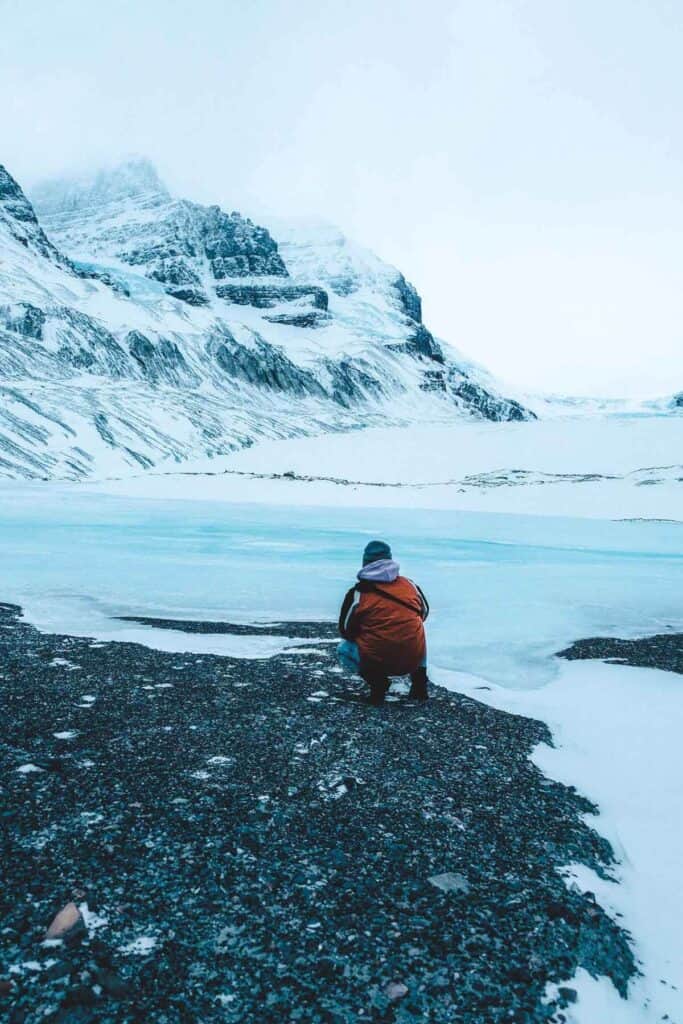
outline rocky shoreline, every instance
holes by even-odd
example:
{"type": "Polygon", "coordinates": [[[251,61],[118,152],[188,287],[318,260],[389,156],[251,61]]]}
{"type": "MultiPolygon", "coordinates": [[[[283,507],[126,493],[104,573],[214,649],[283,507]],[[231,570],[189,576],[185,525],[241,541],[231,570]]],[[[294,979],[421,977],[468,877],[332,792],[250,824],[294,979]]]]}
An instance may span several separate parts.
{"type": "Polygon", "coordinates": [[[576,642],[558,655],[569,660],[586,659],[599,659],[618,664],[659,669],[683,674],[683,633],[671,632],[632,640],[601,637],[584,639],[576,642]]]}
{"type": "MultiPolygon", "coordinates": [[[[330,623],[280,624],[267,629],[311,638],[305,649],[262,660],[158,652],[138,645],[41,634],[21,620],[19,608],[0,604],[0,691],[6,720],[0,745],[2,845],[0,992],[12,1024],[100,1022],[357,1022],[562,1022],[575,993],[563,983],[580,967],[609,976],[623,995],[635,965],[628,937],[591,896],[565,883],[563,865],[580,861],[605,876],[614,860],[611,848],[583,819],[596,809],[575,791],[545,778],[528,758],[535,744],[553,742],[544,723],[501,712],[438,686],[426,707],[399,698],[378,711],[365,706],[359,686],[339,672],[331,657],[330,623]],[[69,900],[83,907],[85,923],[45,945],[46,926],[69,900]]],[[[232,632],[246,627],[193,623],[194,630],[232,632]]],[[[188,624],[148,620],[159,628],[188,628],[188,624]]]]}

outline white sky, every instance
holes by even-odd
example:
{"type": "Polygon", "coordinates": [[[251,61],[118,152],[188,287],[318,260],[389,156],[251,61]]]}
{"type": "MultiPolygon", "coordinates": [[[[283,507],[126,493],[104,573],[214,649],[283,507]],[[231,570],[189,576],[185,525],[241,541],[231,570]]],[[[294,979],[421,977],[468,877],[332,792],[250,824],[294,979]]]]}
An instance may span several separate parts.
{"type": "Polygon", "coordinates": [[[400,268],[423,294],[425,319],[430,328],[518,387],[593,394],[660,395],[683,388],[683,196],[681,112],[683,105],[683,4],[678,0],[341,0],[107,0],[0,0],[0,160],[25,186],[46,175],[114,161],[135,152],[151,157],[174,192],[251,213],[323,216],[400,268]]]}

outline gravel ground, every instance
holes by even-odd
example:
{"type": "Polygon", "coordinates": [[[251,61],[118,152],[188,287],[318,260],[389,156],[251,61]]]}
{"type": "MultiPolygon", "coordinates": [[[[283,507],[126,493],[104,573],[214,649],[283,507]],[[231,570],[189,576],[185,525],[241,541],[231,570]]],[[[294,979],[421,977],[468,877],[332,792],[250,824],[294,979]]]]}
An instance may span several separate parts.
{"type": "Polygon", "coordinates": [[[546,726],[437,688],[426,706],[398,699],[377,710],[364,704],[359,686],[335,668],[330,645],[314,641],[331,633],[330,623],[309,624],[313,652],[255,661],[153,651],[140,646],[38,634],[12,606],[0,605],[0,690],[5,714],[2,741],[2,855],[0,981],[11,1024],[42,1022],[326,1022],[451,1022],[455,1024],[561,1021],[575,994],[569,986],[544,998],[547,981],[562,983],[579,967],[610,976],[623,995],[635,965],[627,936],[591,897],[567,886],[558,868],[580,861],[605,875],[613,859],[610,847],[582,817],[596,810],[573,790],[545,779],[527,757],[537,742],[552,742],[546,726]],[[95,915],[60,944],[43,945],[45,927],[72,898],[95,915]]]}
{"type": "Polygon", "coordinates": [[[577,641],[558,655],[569,660],[584,659],[601,659],[613,663],[643,667],[657,668],[683,674],[683,633],[669,633],[633,640],[614,638],[591,638],[577,641]]]}

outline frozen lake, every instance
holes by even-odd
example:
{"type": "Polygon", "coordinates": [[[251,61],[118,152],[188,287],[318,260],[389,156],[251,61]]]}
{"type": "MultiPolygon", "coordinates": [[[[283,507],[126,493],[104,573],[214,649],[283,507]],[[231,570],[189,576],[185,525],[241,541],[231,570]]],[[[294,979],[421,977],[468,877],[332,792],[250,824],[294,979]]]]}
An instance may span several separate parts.
{"type": "MultiPolygon", "coordinates": [[[[469,672],[508,686],[527,687],[547,682],[555,670],[551,654],[574,639],[594,634],[632,635],[683,627],[683,525],[663,522],[619,522],[458,512],[243,506],[207,502],[135,500],[85,493],[69,486],[3,484],[0,488],[0,599],[23,604],[30,619],[43,629],[131,639],[129,624],[117,623],[111,616],[137,614],[238,621],[335,618],[344,591],[353,581],[364,543],[373,536],[388,538],[405,573],[421,582],[433,606],[428,628],[431,664],[469,672]]],[[[202,638],[202,649],[224,651],[229,638],[202,638]]],[[[136,638],[155,644],[153,632],[139,628],[136,638]]],[[[176,632],[172,641],[176,649],[188,641],[176,632]]]]}

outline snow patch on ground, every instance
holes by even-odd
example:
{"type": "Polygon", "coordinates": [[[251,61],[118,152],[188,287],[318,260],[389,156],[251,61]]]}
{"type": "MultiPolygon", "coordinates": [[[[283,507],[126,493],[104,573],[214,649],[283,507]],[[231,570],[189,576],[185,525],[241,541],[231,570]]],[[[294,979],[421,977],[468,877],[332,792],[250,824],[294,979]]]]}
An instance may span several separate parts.
{"type": "Polygon", "coordinates": [[[105,927],[109,924],[109,920],[106,916],[97,914],[96,912],[90,910],[87,902],[82,902],[78,905],[78,909],[81,914],[86,928],[91,935],[100,929],[105,927]]]}
{"type": "Polygon", "coordinates": [[[157,945],[157,939],[152,936],[141,936],[119,947],[119,951],[126,955],[145,955],[151,953],[157,945]]]}
{"type": "MultiPolygon", "coordinates": [[[[131,626],[111,618],[94,606],[81,601],[57,602],[53,600],[37,600],[23,609],[24,618],[41,631],[47,633],[59,632],[65,625],[65,612],[69,620],[68,629],[69,635],[94,639],[99,643],[119,642],[140,644],[149,648],[170,653],[212,654],[241,659],[255,659],[270,658],[284,653],[297,654],[320,654],[320,649],[310,646],[312,639],[265,635],[257,632],[251,635],[188,633],[142,625],[131,626]]],[[[77,708],[91,708],[97,699],[95,695],[87,694],[81,697],[77,708]]],[[[70,739],[78,733],[54,734],[61,739],[70,739]]],[[[171,684],[162,684],[148,689],[167,689],[171,684]]],[[[319,643],[330,643],[322,638],[319,643]]]]}
{"type": "Polygon", "coordinates": [[[579,991],[579,1000],[567,1019],[580,1024],[640,1024],[647,1021],[683,1021],[683,954],[680,940],[683,905],[680,864],[683,847],[683,788],[680,782],[680,738],[683,733],[683,680],[679,675],[663,671],[582,661],[563,663],[557,677],[545,687],[528,692],[493,686],[482,690],[482,680],[462,673],[435,669],[434,681],[503,710],[542,719],[550,726],[556,747],[538,746],[532,759],[546,775],[576,788],[599,806],[599,815],[589,823],[609,840],[619,861],[614,873],[617,884],[603,880],[583,867],[567,865],[566,880],[594,892],[598,900],[633,935],[643,977],[631,983],[628,1002],[621,1000],[607,979],[594,980],[582,971],[568,983],[579,991]]]}

